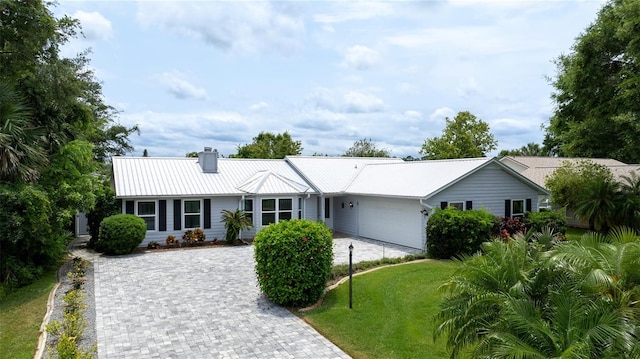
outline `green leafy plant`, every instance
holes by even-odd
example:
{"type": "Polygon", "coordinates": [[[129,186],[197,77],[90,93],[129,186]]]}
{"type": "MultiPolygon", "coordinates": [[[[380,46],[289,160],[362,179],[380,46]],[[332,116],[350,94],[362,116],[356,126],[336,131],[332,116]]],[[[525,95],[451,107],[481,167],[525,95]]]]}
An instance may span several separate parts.
{"type": "Polygon", "coordinates": [[[244,211],[238,209],[233,211],[227,210],[222,210],[222,221],[224,224],[226,232],[225,237],[225,241],[229,244],[235,244],[239,238],[240,231],[253,227],[251,220],[244,211]]]}
{"type": "Polygon", "coordinates": [[[544,228],[550,228],[553,232],[562,234],[562,235],[566,234],[567,226],[566,214],[562,211],[542,211],[540,212],[527,212],[525,215],[524,222],[529,231],[538,232],[542,232],[544,228]]]}
{"type": "Polygon", "coordinates": [[[261,230],[254,239],[254,253],[256,261],[256,272],[258,283],[264,295],[276,304],[291,306],[301,306],[316,302],[323,293],[331,272],[333,259],[332,236],[330,229],[321,223],[305,220],[290,220],[277,223],[261,230]]]}
{"type": "Polygon", "coordinates": [[[168,246],[175,246],[179,245],[179,240],[173,235],[168,235],[165,240],[165,245],[168,246]]]}
{"type": "Polygon", "coordinates": [[[185,246],[192,246],[204,242],[206,238],[205,231],[200,228],[196,228],[192,230],[186,230],[182,237],[183,240],[182,245],[185,246]]]}
{"type": "Polygon", "coordinates": [[[152,241],[147,244],[147,249],[156,249],[160,247],[160,244],[156,241],[152,241]]]}
{"type": "Polygon", "coordinates": [[[141,244],[146,234],[146,224],[143,219],[134,215],[126,214],[120,214],[108,217],[103,220],[100,226],[99,239],[96,245],[96,249],[104,252],[108,254],[124,254],[129,253],[135,248],[141,244]]]}
{"type": "Polygon", "coordinates": [[[448,259],[452,257],[463,255],[472,254],[480,250],[483,242],[491,240],[494,236],[498,235],[498,218],[485,210],[475,210],[461,211],[454,208],[448,208],[446,209],[437,209],[430,217],[426,228],[427,234],[427,255],[432,258],[448,259]]]}

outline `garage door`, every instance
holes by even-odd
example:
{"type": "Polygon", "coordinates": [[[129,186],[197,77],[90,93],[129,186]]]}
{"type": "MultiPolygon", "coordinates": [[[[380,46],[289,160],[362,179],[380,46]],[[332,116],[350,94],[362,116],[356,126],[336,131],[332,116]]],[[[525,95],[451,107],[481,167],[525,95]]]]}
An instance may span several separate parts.
{"type": "Polygon", "coordinates": [[[417,200],[382,199],[378,198],[367,198],[365,199],[359,199],[358,214],[359,235],[365,237],[419,249],[423,248],[422,228],[423,224],[423,216],[420,212],[421,208],[417,200]]]}

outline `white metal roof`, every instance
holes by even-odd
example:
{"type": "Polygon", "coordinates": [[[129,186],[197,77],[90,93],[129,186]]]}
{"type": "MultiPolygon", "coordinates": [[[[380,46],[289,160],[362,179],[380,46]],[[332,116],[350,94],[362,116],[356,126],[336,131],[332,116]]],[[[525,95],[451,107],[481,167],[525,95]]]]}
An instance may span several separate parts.
{"type": "Polygon", "coordinates": [[[325,194],[334,194],[344,192],[347,187],[362,170],[369,164],[392,163],[404,163],[403,159],[393,158],[355,157],[334,157],[312,156],[287,156],[286,159],[298,172],[303,174],[308,181],[319,191],[325,194]]]}
{"type": "Polygon", "coordinates": [[[491,160],[491,158],[477,158],[473,159],[416,161],[390,164],[367,165],[347,188],[346,192],[352,194],[405,197],[423,198],[436,191],[446,186],[479,168],[491,160]]]}
{"type": "Polygon", "coordinates": [[[257,188],[263,193],[268,190],[272,194],[287,194],[305,192],[310,188],[306,181],[283,160],[245,159],[218,158],[218,173],[204,173],[198,163],[198,158],[166,158],[144,157],[112,157],[114,187],[117,197],[167,197],[171,196],[190,197],[243,194],[250,193],[250,188],[246,187],[248,180],[266,172],[277,173],[276,180],[268,180],[257,188]],[[242,190],[238,187],[245,185],[242,190]]]}
{"type": "Polygon", "coordinates": [[[304,193],[310,190],[310,185],[299,183],[267,170],[256,173],[246,181],[237,187],[240,190],[247,193],[258,194],[289,193],[304,193]]]}

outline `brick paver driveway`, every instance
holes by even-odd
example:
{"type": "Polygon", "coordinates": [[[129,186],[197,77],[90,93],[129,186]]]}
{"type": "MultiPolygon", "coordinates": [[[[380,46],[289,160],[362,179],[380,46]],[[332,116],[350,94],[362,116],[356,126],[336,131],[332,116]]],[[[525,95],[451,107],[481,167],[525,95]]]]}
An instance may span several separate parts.
{"type": "Polygon", "coordinates": [[[99,358],[342,358],[349,358],[346,354],[294,315],[262,298],[255,280],[253,254],[253,246],[199,249],[114,257],[98,257],[94,263],[96,314],[99,358]]]}

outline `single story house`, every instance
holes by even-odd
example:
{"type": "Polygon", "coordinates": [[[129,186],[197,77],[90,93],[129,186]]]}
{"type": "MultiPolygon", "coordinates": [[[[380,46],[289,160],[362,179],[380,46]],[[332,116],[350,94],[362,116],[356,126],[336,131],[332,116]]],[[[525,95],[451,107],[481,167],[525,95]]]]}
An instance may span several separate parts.
{"type": "Polygon", "coordinates": [[[186,229],[203,228],[208,239],[224,238],[224,226],[221,220],[221,210],[244,209],[252,219],[254,227],[242,233],[242,238],[251,238],[263,227],[279,221],[300,218],[322,221],[335,231],[420,249],[424,249],[426,245],[425,229],[429,214],[436,208],[454,206],[462,210],[484,208],[498,216],[521,216],[526,211],[537,211],[539,196],[549,195],[545,189],[494,158],[405,162],[394,158],[362,158],[307,156],[289,156],[281,160],[218,158],[217,151],[207,148],[195,158],[113,157],[112,161],[113,185],[117,198],[122,201],[122,212],[138,215],[147,222],[147,235],[142,245],[152,241],[162,242],[170,233],[179,238],[186,229]]]}

